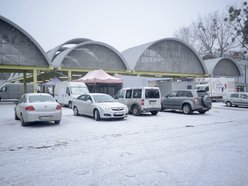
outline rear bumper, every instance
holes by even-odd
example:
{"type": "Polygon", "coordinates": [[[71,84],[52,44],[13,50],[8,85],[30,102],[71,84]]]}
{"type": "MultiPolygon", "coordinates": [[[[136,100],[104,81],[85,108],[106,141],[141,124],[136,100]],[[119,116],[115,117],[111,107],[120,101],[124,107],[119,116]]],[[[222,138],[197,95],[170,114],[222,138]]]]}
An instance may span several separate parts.
{"type": "Polygon", "coordinates": [[[62,116],[62,111],[57,111],[53,112],[41,112],[43,113],[37,112],[28,112],[24,114],[23,113],[24,121],[27,122],[44,121],[52,121],[61,120],[62,116]]]}
{"type": "Polygon", "coordinates": [[[145,112],[157,111],[161,111],[161,107],[156,107],[158,108],[144,108],[140,111],[145,112]]]}

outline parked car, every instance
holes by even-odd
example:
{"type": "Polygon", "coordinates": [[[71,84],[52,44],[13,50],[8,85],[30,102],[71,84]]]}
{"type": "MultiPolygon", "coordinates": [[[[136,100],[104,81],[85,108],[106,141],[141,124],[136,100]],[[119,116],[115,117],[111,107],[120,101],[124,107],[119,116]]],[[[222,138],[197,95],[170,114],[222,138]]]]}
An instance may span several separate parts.
{"type": "Polygon", "coordinates": [[[22,127],[23,126],[25,126],[31,122],[42,121],[53,121],[56,123],[54,124],[59,124],[61,120],[62,114],[62,112],[61,105],[56,102],[54,98],[50,95],[45,93],[27,93],[22,96],[17,103],[14,109],[15,113],[15,120],[21,120],[22,127]]]}
{"type": "Polygon", "coordinates": [[[153,116],[154,115],[157,115],[158,111],[162,110],[161,109],[161,98],[160,89],[157,87],[134,87],[132,88],[124,88],[119,91],[115,97],[116,100],[128,106],[129,111],[134,115],[139,115],[142,113],[147,112],[151,112],[153,116]]]}
{"type": "Polygon", "coordinates": [[[56,101],[62,105],[69,106],[67,107],[72,108],[72,100],[76,98],[80,95],[85,93],[89,93],[89,91],[85,83],[81,82],[74,82],[62,81],[64,82],[60,82],[55,85],[54,94],[54,98],[55,96],[56,101]]]}
{"type": "Polygon", "coordinates": [[[128,110],[127,106],[121,103],[117,102],[114,98],[107,94],[97,93],[89,93],[81,95],[80,96],[72,101],[72,106],[73,112],[75,116],[82,115],[86,115],[94,117],[96,121],[98,121],[102,119],[111,118],[121,118],[123,119],[128,116],[128,110]]]}
{"type": "Polygon", "coordinates": [[[224,101],[226,105],[226,106],[230,107],[233,106],[244,107],[248,107],[248,93],[240,92],[232,92],[234,93],[229,93],[225,98],[224,96],[224,101]]]}
{"type": "Polygon", "coordinates": [[[200,90],[175,90],[177,91],[173,91],[163,98],[162,99],[161,104],[162,102],[162,110],[167,109],[177,110],[181,110],[186,114],[190,114],[194,111],[198,111],[199,113],[204,114],[205,112],[210,110],[212,106],[212,102],[211,98],[207,93],[206,91],[200,90]]]}

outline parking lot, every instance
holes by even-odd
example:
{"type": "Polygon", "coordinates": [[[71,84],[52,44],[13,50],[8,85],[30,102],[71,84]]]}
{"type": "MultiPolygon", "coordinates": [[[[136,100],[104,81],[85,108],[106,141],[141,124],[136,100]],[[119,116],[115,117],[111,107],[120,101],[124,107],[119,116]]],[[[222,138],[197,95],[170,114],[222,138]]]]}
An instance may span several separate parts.
{"type": "Polygon", "coordinates": [[[156,117],[148,114],[137,117],[130,115],[125,120],[95,121],[92,117],[74,116],[71,109],[63,108],[63,115],[61,123],[57,125],[49,123],[35,123],[26,127],[22,127],[20,121],[14,120],[14,104],[8,103],[0,103],[0,153],[0,185],[118,185],[216,185],[231,185],[240,186],[248,185],[248,108],[227,107],[222,103],[214,103],[212,110],[203,115],[196,113],[189,115],[171,111],[160,112],[156,117]]]}

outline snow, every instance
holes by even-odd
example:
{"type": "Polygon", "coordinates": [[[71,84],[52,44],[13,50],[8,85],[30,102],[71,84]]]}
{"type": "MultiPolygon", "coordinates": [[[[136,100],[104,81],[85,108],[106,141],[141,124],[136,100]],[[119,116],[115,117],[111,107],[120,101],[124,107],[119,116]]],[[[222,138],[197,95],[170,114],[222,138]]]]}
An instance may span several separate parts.
{"type": "Polygon", "coordinates": [[[197,113],[190,115],[170,111],[160,112],[156,117],[148,114],[138,117],[130,115],[124,120],[96,121],[92,118],[83,116],[74,117],[71,109],[63,108],[63,117],[60,125],[55,125],[51,123],[35,123],[27,127],[22,127],[19,121],[14,121],[14,104],[8,103],[0,103],[0,111],[1,115],[0,122],[0,185],[53,185],[87,185],[94,186],[125,185],[129,186],[136,185],[148,186],[153,185],[225,185],[248,185],[248,123],[247,108],[226,108],[223,103],[214,103],[212,110],[203,115],[197,113]]]}

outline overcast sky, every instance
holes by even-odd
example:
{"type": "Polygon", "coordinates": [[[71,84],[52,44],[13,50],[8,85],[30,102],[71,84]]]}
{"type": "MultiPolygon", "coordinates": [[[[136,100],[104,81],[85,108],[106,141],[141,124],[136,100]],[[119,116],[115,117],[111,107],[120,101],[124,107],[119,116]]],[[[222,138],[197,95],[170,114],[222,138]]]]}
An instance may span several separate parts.
{"type": "Polygon", "coordinates": [[[226,11],[230,5],[240,5],[243,0],[0,0],[0,14],[20,26],[32,36],[41,46],[46,51],[47,51],[68,40],[75,38],[86,38],[106,43],[117,49],[121,52],[126,49],[162,38],[173,37],[175,31],[183,26],[188,26],[191,22],[196,20],[199,15],[203,16],[213,11],[226,11]]]}

